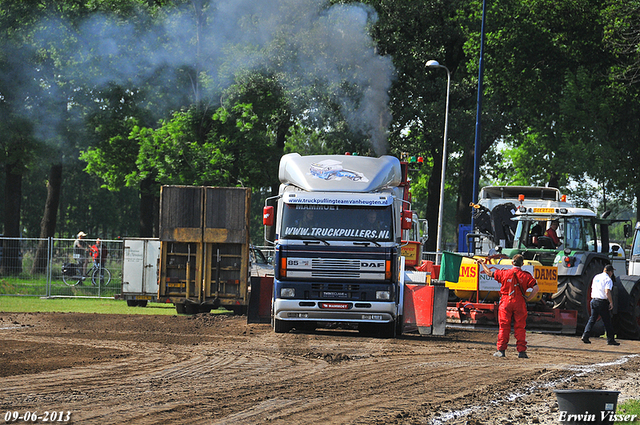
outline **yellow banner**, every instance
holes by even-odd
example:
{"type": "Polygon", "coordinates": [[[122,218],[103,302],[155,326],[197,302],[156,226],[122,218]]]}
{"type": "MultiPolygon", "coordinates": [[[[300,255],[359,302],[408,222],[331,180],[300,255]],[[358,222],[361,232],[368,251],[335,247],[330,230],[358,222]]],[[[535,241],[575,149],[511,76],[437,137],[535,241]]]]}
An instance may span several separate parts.
{"type": "MultiPolygon", "coordinates": [[[[500,284],[494,280],[483,274],[481,280],[480,278],[480,266],[471,259],[464,258],[461,263],[459,280],[457,283],[451,282],[446,282],[446,286],[452,290],[469,291],[474,291],[478,290],[479,279],[481,282],[480,291],[499,291],[500,284]]],[[[532,265],[524,265],[523,270],[529,271],[536,280],[540,289],[539,293],[553,293],[557,292],[557,281],[558,275],[556,267],[537,265],[533,265],[533,270],[531,270],[532,265]]],[[[512,265],[490,265],[490,268],[510,268],[512,265]]]]}
{"type": "Polygon", "coordinates": [[[463,258],[460,268],[460,275],[459,279],[457,283],[451,282],[446,282],[447,287],[453,290],[470,290],[474,291],[477,289],[478,281],[479,270],[479,266],[473,259],[469,258],[463,258]]]}
{"type": "Polygon", "coordinates": [[[556,267],[546,266],[534,266],[534,271],[533,275],[536,280],[540,289],[539,293],[553,293],[557,292],[558,281],[558,273],[556,267]]]}

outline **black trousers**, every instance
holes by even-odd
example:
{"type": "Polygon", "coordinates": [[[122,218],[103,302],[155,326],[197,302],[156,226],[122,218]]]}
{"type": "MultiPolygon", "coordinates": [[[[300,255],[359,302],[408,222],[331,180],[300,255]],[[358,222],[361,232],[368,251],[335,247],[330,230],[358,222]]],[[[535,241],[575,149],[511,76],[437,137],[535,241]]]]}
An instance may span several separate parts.
{"type": "Polygon", "coordinates": [[[592,328],[599,317],[601,317],[605,328],[608,341],[614,341],[614,334],[611,319],[608,299],[592,299],[590,304],[591,308],[591,315],[584,330],[584,336],[589,337],[592,328]]]}

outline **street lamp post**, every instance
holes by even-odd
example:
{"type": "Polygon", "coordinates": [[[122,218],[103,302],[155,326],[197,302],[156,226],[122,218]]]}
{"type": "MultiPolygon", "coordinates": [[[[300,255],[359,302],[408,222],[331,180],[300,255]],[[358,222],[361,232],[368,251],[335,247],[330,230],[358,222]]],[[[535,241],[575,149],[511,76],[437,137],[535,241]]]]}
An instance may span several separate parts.
{"type": "Polygon", "coordinates": [[[445,176],[447,157],[447,144],[448,122],[449,101],[450,85],[450,72],[448,68],[434,60],[429,60],[426,65],[428,67],[445,69],[447,73],[447,87],[445,113],[444,136],[443,138],[442,163],[439,208],[437,233],[436,252],[436,263],[441,264],[442,248],[443,213],[444,207],[444,198],[445,176]]]}

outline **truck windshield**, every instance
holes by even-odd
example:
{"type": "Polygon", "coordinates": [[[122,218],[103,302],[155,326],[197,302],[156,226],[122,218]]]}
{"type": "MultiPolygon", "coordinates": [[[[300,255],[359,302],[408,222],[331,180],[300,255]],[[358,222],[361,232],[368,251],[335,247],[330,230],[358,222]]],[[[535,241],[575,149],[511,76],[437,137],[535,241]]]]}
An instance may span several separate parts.
{"type": "Polygon", "coordinates": [[[311,205],[301,204],[293,205],[285,204],[280,237],[286,239],[303,239],[307,238],[338,240],[360,240],[393,241],[393,231],[391,206],[379,207],[359,207],[324,205],[311,205]]]}

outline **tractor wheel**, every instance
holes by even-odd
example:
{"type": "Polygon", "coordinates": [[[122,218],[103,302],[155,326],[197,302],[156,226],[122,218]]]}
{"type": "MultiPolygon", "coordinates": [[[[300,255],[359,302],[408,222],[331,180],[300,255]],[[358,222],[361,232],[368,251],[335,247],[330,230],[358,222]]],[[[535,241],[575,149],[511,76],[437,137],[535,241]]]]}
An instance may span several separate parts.
{"type": "MultiPolygon", "coordinates": [[[[605,263],[599,260],[593,260],[583,269],[583,273],[578,276],[566,276],[559,278],[558,291],[551,297],[554,301],[554,308],[558,308],[572,310],[577,310],[577,333],[582,333],[590,316],[591,284],[594,276],[603,271],[605,263]]],[[[594,336],[597,333],[593,332],[594,336]]]]}
{"type": "Polygon", "coordinates": [[[616,316],[615,324],[614,324],[618,338],[624,339],[639,340],[640,338],[640,279],[635,284],[630,294],[629,304],[627,311],[620,311],[616,316]]]}

